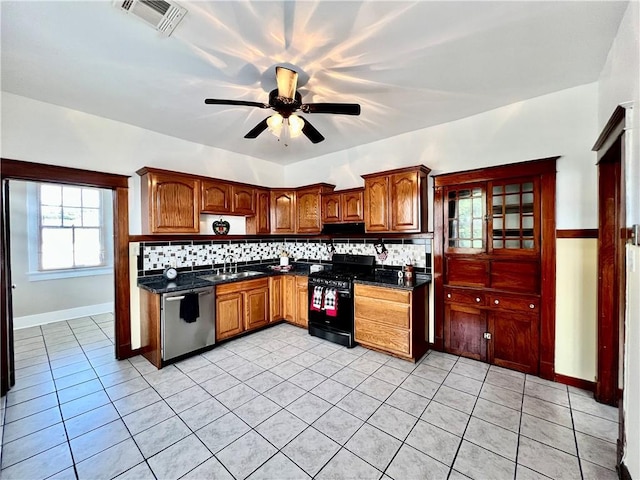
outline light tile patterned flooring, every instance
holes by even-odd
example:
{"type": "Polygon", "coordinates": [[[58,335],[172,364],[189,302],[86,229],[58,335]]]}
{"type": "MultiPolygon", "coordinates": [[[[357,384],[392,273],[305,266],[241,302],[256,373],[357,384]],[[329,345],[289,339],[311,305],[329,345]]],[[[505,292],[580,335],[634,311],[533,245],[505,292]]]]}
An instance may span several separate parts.
{"type": "Polygon", "coordinates": [[[416,365],[359,347],[350,350],[308,335],[306,331],[284,323],[233,341],[158,371],[141,356],[120,362],[113,359],[113,317],[107,315],[18,330],[15,337],[17,383],[5,400],[1,479],[60,479],[143,478],[290,479],[457,479],[614,478],[617,409],[597,404],[587,392],[455,356],[432,351],[416,365]]]}

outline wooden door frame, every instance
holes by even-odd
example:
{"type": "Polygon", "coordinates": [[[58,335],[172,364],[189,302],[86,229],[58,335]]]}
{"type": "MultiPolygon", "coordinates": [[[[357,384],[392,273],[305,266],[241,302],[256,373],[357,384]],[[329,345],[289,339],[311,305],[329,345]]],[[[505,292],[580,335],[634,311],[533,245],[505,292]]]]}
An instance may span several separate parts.
{"type": "MultiPolygon", "coordinates": [[[[16,160],[1,158],[0,179],[4,186],[5,180],[19,180],[39,182],[49,182],[107,189],[112,190],[113,194],[114,283],[115,350],[115,358],[122,359],[132,356],[131,341],[130,306],[129,259],[128,176],[16,160]]],[[[4,332],[12,323],[6,306],[12,295],[11,286],[5,283],[5,272],[10,272],[10,259],[5,250],[5,238],[9,237],[9,226],[5,222],[5,203],[9,200],[3,198],[2,219],[2,249],[0,253],[0,270],[2,274],[2,289],[0,293],[2,305],[0,322],[4,347],[5,337],[4,332]]]]}
{"type": "MultiPolygon", "coordinates": [[[[626,110],[618,105],[591,150],[597,152],[598,180],[598,205],[599,219],[598,242],[598,266],[597,375],[595,393],[596,400],[611,405],[619,406],[621,414],[623,410],[619,393],[619,371],[623,345],[620,341],[620,334],[624,332],[625,276],[624,244],[627,240],[627,234],[625,216],[625,174],[624,170],[625,144],[623,140],[626,110]]],[[[621,415],[621,426],[624,423],[621,415]]]]}
{"type": "Polygon", "coordinates": [[[556,162],[559,157],[552,157],[510,164],[452,173],[434,176],[434,238],[433,261],[434,307],[434,349],[444,351],[444,230],[445,226],[444,209],[445,205],[444,190],[446,185],[485,182],[497,179],[527,176],[540,176],[540,231],[541,235],[540,254],[541,282],[540,289],[541,303],[539,349],[539,377],[554,381],[555,373],[555,320],[556,286],[556,162]]]}

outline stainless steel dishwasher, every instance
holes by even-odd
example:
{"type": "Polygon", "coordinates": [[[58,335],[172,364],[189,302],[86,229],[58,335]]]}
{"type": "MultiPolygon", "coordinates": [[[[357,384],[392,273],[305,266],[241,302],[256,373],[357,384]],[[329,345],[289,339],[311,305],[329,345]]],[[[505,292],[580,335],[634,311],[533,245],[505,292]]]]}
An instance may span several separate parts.
{"type": "Polygon", "coordinates": [[[161,309],[161,352],[162,360],[166,361],[215,344],[215,287],[204,287],[162,294],[161,309]],[[188,294],[195,294],[198,298],[198,306],[199,314],[193,323],[180,318],[180,308],[181,302],[186,299],[188,294]]]}

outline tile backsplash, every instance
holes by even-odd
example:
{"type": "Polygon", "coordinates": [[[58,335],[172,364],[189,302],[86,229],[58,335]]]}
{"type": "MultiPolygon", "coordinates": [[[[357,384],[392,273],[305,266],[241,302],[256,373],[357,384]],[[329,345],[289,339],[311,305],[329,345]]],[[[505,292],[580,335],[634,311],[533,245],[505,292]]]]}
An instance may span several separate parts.
{"type": "MultiPolygon", "coordinates": [[[[243,264],[270,263],[277,261],[283,251],[294,261],[331,262],[330,247],[326,240],[285,239],[271,240],[273,239],[226,241],[205,241],[199,240],[152,242],[140,242],[140,255],[138,261],[138,276],[160,273],[166,266],[174,266],[180,270],[217,268],[225,262],[225,258],[233,257],[227,261],[243,264]]],[[[378,266],[403,266],[407,259],[420,271],[428,273],[431,269],[431,239],[401,239],[395,238],[386,240],[382,237],[387,250],[387,257],[383,262],[376,260],[378,266]]],[[[373,245],[380,240],[366,239],[341,239],[333,240],[334,252],[364,255],[377,255],[373,245]]]]}

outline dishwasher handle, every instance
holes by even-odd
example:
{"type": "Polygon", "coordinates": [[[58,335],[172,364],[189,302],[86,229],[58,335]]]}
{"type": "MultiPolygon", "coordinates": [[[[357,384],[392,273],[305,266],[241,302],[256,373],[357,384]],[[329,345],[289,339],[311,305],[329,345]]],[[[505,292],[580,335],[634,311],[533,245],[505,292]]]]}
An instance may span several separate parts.
{"type": "MultiPolygon", "coordinates": [[[[177,301],[184,299],[186,295],[182,294],[184,295],[175,296],[171,296],[165,295],[164,299],[166,302],[170,302],[177,301]]],[[[206,290],[203,290],[196,293],[200,296],[212,293],[212,292],[211,288],[206,290]]],[[[197,292],[192,292],[195,293],[197,292]]]]}

